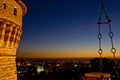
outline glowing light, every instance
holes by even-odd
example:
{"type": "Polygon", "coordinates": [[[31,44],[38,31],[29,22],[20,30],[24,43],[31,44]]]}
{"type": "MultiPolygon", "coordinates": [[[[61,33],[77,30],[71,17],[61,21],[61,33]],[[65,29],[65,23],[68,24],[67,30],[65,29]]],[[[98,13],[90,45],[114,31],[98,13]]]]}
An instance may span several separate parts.
{"type": "Polygon", "coordinates": [[[56,64],[56,67],[59,67],[60,65],[61,64],[56,64]]]}
{"type": "Polygon", "coordinates": [[[44,67],[42,66],[38,66],[37,69],[38,74],[39,73],[44,71],[44,67]]]}

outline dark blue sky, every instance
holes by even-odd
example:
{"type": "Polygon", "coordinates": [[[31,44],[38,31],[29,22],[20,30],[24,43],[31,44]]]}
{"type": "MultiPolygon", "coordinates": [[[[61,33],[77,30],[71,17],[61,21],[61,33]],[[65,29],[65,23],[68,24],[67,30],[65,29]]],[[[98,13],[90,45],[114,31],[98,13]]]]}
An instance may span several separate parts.
{"type": "MultiPolygon", "coordinates": [[[[98,47],[98,41],[97,36],[98,32],[97,25],[97,20],[99,16],[100,12],[100,0],[23,0],[27,6],[28,10],[27,14],[23,17],[23,32],[18,50],[18,53],[34,53],[39,54],[43,56],[48,56],[52,55],[59,56],[71,56],[87,56],[96,56],[98,55],[97,51],[98,47]]],[[[105,0],[105,5],[107,13],[112,20],[112,30],[114,33],[114,40],[115,46],[118,50],[120,46],[120,30],[119,32],[120,26],[120,15],[119,17],[120,11],[120,4],[119,6],[120,1],[118,0],[105,0]]],[[[108,30],[107,25],[106,25],[102,27],[103,38],[102,42],[105,53],[103,54],[111,54],[110,51],[111,46],[110,45],[110,40],[108,36],[108,30]]]]}

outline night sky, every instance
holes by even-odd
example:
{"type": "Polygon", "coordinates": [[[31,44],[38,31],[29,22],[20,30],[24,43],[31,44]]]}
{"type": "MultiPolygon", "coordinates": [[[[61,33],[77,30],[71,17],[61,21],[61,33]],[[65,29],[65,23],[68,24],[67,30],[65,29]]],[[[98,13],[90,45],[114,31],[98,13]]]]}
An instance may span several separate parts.
{"type": "MultiPolygon", "coordinates": [[[[98,49],[98,41],[97,37],[98,33],[98,28],[97,21],[100,14],[100,0],[23,0],[23,1],[27,6],[28,10],[27,14],[23,17],[23,30],[20,43],[18,48],[17,55],[21,56],[46,57],[89,57],[98,56],[99,58],[98,49]]],[[[108,15],[111,19],[112,20],[111,25],[114,36],[113,38],[115,47],[117,51],[117,56],[120,56],[120,6],[120,0],[105,0],[105,7],[108,15]]],[[[101,29],[102,31],[103,38],[102,39],[102,46],[103,52],[104,50],[103,56],[112,56],[110,40],[108,34],[109,33],[108,29],[108,25],[102,25],[101,29]]]]}

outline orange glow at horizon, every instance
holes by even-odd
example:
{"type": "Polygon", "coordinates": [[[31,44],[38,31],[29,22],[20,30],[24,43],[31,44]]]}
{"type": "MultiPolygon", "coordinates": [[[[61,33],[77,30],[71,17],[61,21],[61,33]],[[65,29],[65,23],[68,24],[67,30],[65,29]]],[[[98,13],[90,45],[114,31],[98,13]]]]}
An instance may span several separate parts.
{"type": "MultiPolygon", "coordinates": [[[[99,54],[96,52],[88,52],[90,53],[86,52],[43,52],[39,53],[17,53],[17,56],[20,57],[27,57],[40,58],[86,58],[89,57],[87,58],[92,57],[99,57],[99,54]]],[[[104,54],[103,52],[102,57],[113,57],[113,54],[109,52],[105,53],[104,54]]],[[[120,55],[118,54],[116,54],[116,57],[119,57],[120,55]]]]}

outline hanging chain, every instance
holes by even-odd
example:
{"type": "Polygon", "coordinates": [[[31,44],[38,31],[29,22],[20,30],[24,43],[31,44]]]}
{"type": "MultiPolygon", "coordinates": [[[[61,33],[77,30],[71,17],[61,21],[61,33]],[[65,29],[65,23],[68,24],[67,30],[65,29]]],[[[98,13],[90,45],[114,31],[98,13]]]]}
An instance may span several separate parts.
{"type": "Polygon", "coordinates": [[[111,40],[111,47],[112,45],[111,52],[112,52],[114,56],[114,60],[115,58],[116,49],[114,48],[113,39],[113,32],[111,31],[111,27],[109,22],[109,29],[110,33],[109,31],[109,36],[111,40]]]}
{"type": "Polygon", "coordinates": [[[101,54],[102,56],[103,51],[101,47],[101,43],[102,35],[100,29],[100,23],[98,21],[98,33],[99,31],[98,35],[99,43],[99,48],[98,52],[100,56],[100,68],[99,66],[101,73],[102,71],[103,66],[102,63],[102,59],[101,54]]]}
{"type": "MultiPolygon", "coordinates": [[[[115,57],[116,49],[114,48],[113,39],[113,33],[111,29],[111,24],[110,26],[111,19],[108,18],[110,17],[108,17],[104,7],[104,3],[103,0],[101,0],[101,7],[100,16],[97,23],[98,25],[98,35],[99,43],[99,47],[98,52],[100,56],[100,70],[102,73],[103,66],[102,61],[102,57],[101,56],[103,53],[103,49],[102,51],[101,44],[102,36],[100,26],[101,28],[101,24],[108,24],[109,28],[109,36],[111,40],[111,44],[112,48],[111,49],[111,53],[113,54],[114,60],[115,62],[115,57]],[[105,16],[107,21],[102,21],[102,12],[105,16]]],[[[115,64],[116,66],[116,61],[115,64]]]]}

